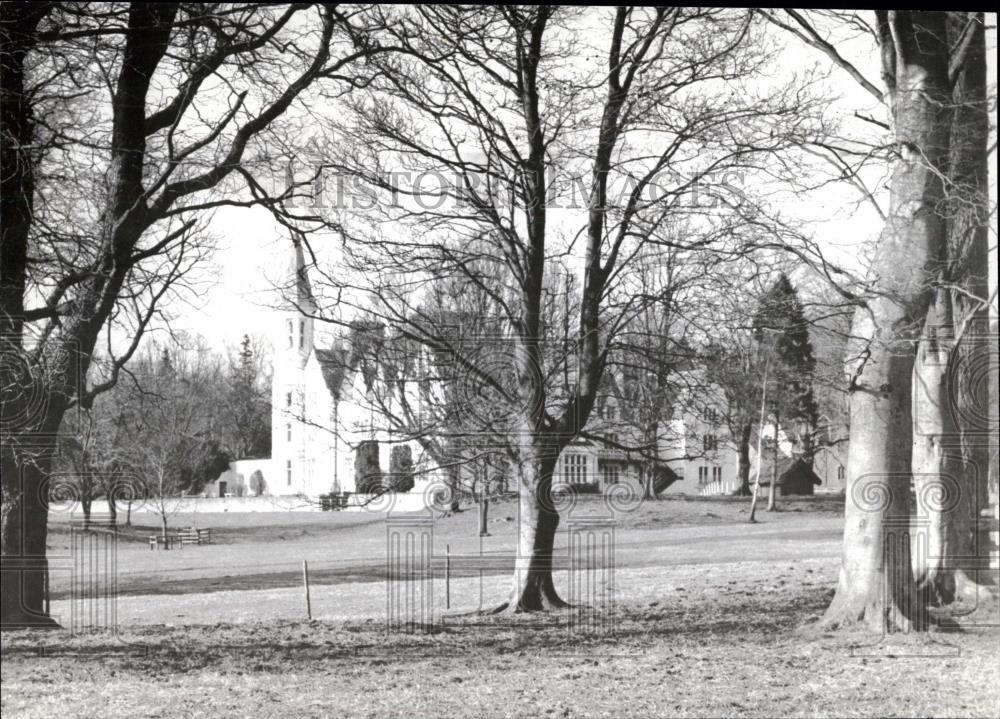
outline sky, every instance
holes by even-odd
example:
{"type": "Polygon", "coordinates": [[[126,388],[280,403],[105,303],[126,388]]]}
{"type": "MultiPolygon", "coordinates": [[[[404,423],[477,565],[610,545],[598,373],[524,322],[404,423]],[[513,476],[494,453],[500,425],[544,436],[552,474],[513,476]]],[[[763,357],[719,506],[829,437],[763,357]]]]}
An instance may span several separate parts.
{"type": "MultiPolygon", "coordinates": [[[[188,303],[171,305],[172,328],[204,336],[212,344],[223,348],[236,345],[245,333],[267,338],[278,325],[280,315],[275,307],[281,297],[276,287],[282,284],[293,251],[288,233],[262,208],[245,209],[228,207],[215,211],[208,228],[218,241],[212,264],[203,268],[196,295],[188,298],[188,303]]],[[[871,209],[858,202],[854,190],[839,186],[806,197],[785,199],[783,212],[809,226],[831,261],[856,264],[859,244],[873,237],[880,225],[871,209]]],[[[838,70],[830,77],[831,89],[842,97],[836,104],[845,109],[863,108],[865,112],[877,111],[874,100],[845,73],[838,70]]],[[[824,60],[817,51],[802,46],[796,39],[788,38],[786,67],[800,69],[824,60]]],[[[864,43],[852,41],[837,47],[861,68],[871,68],[868,77],[877,83],[874,60],[864,43]]],[[[335,241],[318,242],[314,247],[324,264],[335,263],[335,241]]],[[[991,48],[990,80],[996,88],[995,37],[995,14],[987,40],[991,48]]],[[[994,142],[992,167],[995,171],[996,161],[994,142]]],[[[992,178],[995,199],[996,177],[992,178]]]]}

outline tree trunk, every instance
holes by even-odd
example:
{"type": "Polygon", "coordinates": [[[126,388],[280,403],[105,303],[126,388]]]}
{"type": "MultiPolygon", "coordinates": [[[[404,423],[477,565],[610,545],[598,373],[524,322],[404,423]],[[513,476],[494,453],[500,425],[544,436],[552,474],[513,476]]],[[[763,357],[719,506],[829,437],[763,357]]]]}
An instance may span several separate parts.
{"type": "Polygon", "coordinates": [[[162,537],[164,545],[164,548],[169,548],[167,543],[168,533],[168,522],[167,517],[165,512],[161,513],[162,537]]]}
{"type": "Polygon", "coordinates": [[[909,496],[912,450],[911,386],[914,361],[912,327],[922,328],[932,293],[930,272],[943,256],[945,226],[940,204],[944,196],[941,170],[947,157],[950,121],[946,14],[941,12],[877,11],[880,46],[899,156],[891,180],[889,215],[872,262],[873,296],[855,314],[849,350],[850,388],[850,433],[843,555],[836,592],[821,624],[829,628],[860,623],[879,632],[925,627],[925,610],[917,592],[911,569],[909,496]]]}
{"type": "Polygon", "coordinates": [[[740,485],[737,491],[737,496],[749,496],[751,493],[750,480],[750,445],[752,430],[752,425],[748,422],[741,427],[738,448],[738,470],[740,485]]]}
{"type": "Polygon", "coordinates": [[[84,529],[89,529],[91,525],[91,518],[92,498],[87,495],[81,496],[81,506],[84,517],[84,529]]]}
{"type": "Polygon", "coordinates": [[[644,472],[642,485],[644,499],[649,500],[654,500],[658,498],[655,490],[656,480],[656,474],[655,469],[659,459],[659,422],[654,419],[647,427],[645,432],[644,441],[649,451],[653,453],[654,459],[643,461],[640,465],[640,471],[644,472]]]}
{"type": "Polygon", "coordinates": [[[977,298],[988,297],[988,246],[987,149],[989,135],[983,14],[949,13],[950,44],[957,48],[967,29],[971,34],[961,72],[953,92],[954,114],[951,125],[948,178],[950,183],[947,201],[947,261],[940,273],[941,284],[923,334],[914,377],[915,434],[913,467],[917,498],[917,525],[913,531],[920,550],[914,557],[914,573],[929,602],[945,606],[960,597],[975,602],[979,581],[988,581],[989,573],[963,570],[962,560],[986,567],[989,549],[975,541],[975,525],[980,509],[987,505],[990,432],[988,387],[983,382],[990,355],[987,306],[977,298]]]}
{"type": "Polygon", "coordinates": [[[489,499],[485,496],[480,499],[479,508],[479,537],[489,536],[488,525],[489,499]]]}
{"type": "Polygon", "coordinates": [[[973,501],[970,493],[975,492],[974,477],[965,477],[958,448],[954,443],[957,430],[950,400],[948,364],[954,341],[949,292],[943,289],[936,292],[934,304],[929,312],[913,371],[913,400],[914,430],[912,467],[916,498],[915,519],[912,533],[915,550],[912,559],[914,576],[925,601],[937,605],[948,605],[956,599],[957,577],[963,576],[963,593],[971,589],[957,565],[959,557],[971,557],[973,501]],[[964,534],[970,535],[965,542],[959,538],[964,534]]]}
{"type": "Polygon", "coordinates": [[[112,527],[117,526],[117,508],[115,500],[110,491],[107,498],[107,502],[109,510],[109,523],[112,527]]]}
{"type": "Polygon", "coordinates": [[[132,527],[131,521],[131,517],[132,505],[133,502],[130,498],[127,502],[126,523],[125,527],[132,527]]]}
{"type": "Polygon", "coordinates": [[[53,5],[5,3],[2,7],[4,53],[0,53],[3,81],[3,235],[0,281],[0,338],[4,359],[0,384],[3,389],[2,482],[2,584],[0,590],[3,625],[54,626],[44,613],[47,525],[46,485],[56,436],[69,400],[80,397],[95,345],[131,268],[128,261],[149,220],[144,203],[138,202],[142,193],[146,94],[154,71],[165,50],[178,6],[136,3],[129,10],[129,28],[113,102],[112,160],[106,178],[103,221],[95,242],[100,262],[75,288],[71,311],[62,316],[57,333],[38,346],[30,362],[24,353],[22,338],[33,181],[32,138],[30,95],[24,91],[24,59],[33,46],[35,27],[53,5]],[[23,425],[24,394],[36,390],[45,408],[23,425]],[[16,397],[8,397],[10,386],[19,389],[16,397]],[[15,376],[22,368],[28,373],[15,376]]]}
{"type": "Polygon", "coordinates": [[[6,446],[2,449],[4,484],[4,495],[1,533],[2,539],[2,582],[3,590],[0,594],[0,613],[3,628],[47,628],[59,626],[45,613],[45,591],[48,566],[46,555],[48,508],[44,490],[52,454],[55,450],[54,441],[49,446],[32,448],[32,457],[27,457],[25,452],[16,457],[12,447],[6,446]]]}
{"type": "Polygon", "coordinates": [[[53,7],[54,3],[4,3],[0,9],[3,51],[0,55],[0,125],[0,208],[2,240],[0,244],[0,351],[4,355],[0,373],[0,413],[2,417],[0,439],[0,576],[0,623],[4,628],[57,626],[44,612],[46,575],[47,505],[43,492],[54,445],[55,428],[44,424],[37,414],[47,398],[38,367],[32,364],[25,353],[22,338],[29,241],[33,211],[35,152],[31,95],[25,88],[25,59],[35,46],[37,26],[53,7]]]}
{"type": "Polygon", "coordinates": [[[552,475],[555,467],[555,459],[544,457],[523,465],[520,478],[517,554],[512,588],[508,600],[498,608],[497,612],[515,613],[567,608],[568,604],[560,598],[555,588],[552,574],[554,543],[559,521],[559,516],[553,505],[551,490],[552,475]]]}
{"type": "Polygon", "coordinates": [[[778,444],[779,422],[777,409],[775,410],[774,435],[774,444],[772,456],[773,462],[771,480],[769,486],[767,511],[771,512],[776,510],[776,493],[779,476],[778,469],[779,449],[778,444]]]}

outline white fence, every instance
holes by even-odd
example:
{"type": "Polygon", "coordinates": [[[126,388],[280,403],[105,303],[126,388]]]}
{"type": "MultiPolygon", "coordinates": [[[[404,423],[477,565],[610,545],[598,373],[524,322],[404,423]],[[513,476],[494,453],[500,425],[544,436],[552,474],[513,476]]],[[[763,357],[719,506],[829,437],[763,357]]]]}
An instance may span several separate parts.
{"type": "Polygon", "coordinates": [[[705,485],[699,492],[699,496],[713,496],[728,495],[733,493],[739,488],[739,482],[731,480],[729,481],[717,480],[705,485]]]}

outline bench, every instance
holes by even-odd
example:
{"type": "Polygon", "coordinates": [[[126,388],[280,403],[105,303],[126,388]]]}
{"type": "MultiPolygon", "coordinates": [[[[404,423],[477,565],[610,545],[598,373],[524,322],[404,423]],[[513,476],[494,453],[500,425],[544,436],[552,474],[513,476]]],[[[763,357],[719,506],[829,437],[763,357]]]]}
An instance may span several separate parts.
{"type": "Polygon", "coordinates": [[[334,511],[344,509],[348,506],[348,501],[349,493],[344,493],[338,494],[328,494],[320,495],[320,503],[322,511],[334,511]]]}
{"type": "Polygon", "coordinates": [[[207,528],[202,529],[191,527],[179,531],[178,535],[182,545],[187,544],[198,545],[211,543],[211,530],[207,528]]]}
{"type": "Polygon", "coordinates": [[[200,529],[192,527],[183,529],[174,534],[168,534],[165,540],[162,535],[149,535],[150,550],[154,550],[161,546],[165,549],[170,549],[171,545],[183,547],[186,544],[192,545],[211,544],[211,530],[208,528],[200,529]]]}
{"type": "Polygon", "coordinates": [[[161,546],[165,549],[169,550],[173,544],[175,547],[179,542],[179,538],[177,534],[172,535],[168,535],[164,538],[162,535],[156,534],[158,535],[150,535],[149,540],[151,552],[161,546]]]}

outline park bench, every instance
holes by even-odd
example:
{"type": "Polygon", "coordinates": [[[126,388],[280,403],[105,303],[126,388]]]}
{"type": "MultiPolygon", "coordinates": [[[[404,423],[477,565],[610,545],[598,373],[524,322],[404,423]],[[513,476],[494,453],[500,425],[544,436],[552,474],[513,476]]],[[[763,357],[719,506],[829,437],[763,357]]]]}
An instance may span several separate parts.
{"type": "Polygon", "coordinates": [[[186,544],[198,545],[211,543],[211,530],[208,528],[200,529],[192,527],[181,530],[174,534],[168,534],[165,541],[163,535],[150,535],[149,539],[150,545],[150,549],[154,550],[161,546],[165,549],[170,549],[171,545],[183,547],[186,544]]]}
{"type": "Polygon", "coordinates": [[[202,529],[191,527],[180,530],[179,535],[180,541],[182,545],[187,544],[191,544],[198,545],[211,543],[211,530],[207,528],[202,529]]]}
{"type": "Polygon", "coordinates": [[[161,547],[169,550],[173,544],[175,547],[179,542],[179,537],[175,534],[164,537],[159,534],[154,534],[149,536],[150,547],[151,551],[161,547]]]}
{"type": "Polygon", "coordinates": [[[339,494],[328,494],[320,495],[320,503],[322,511],[334,511],[343,509],[348,506],[348,499],[349,493],[345,493],[339,494]]]}

